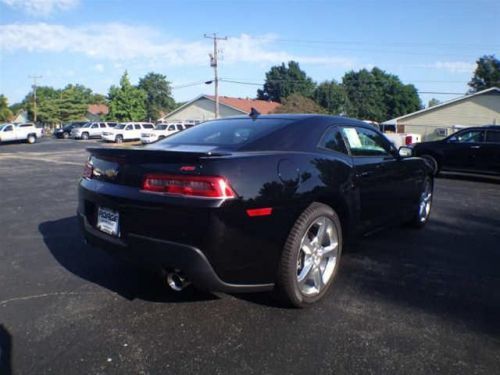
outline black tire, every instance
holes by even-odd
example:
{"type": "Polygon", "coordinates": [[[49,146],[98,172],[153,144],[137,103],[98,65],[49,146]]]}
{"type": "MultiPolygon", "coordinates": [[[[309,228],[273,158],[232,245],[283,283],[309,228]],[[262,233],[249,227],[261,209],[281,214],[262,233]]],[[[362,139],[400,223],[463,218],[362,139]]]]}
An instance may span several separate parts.
{"type": "Polygon", "coordinates": [[[81,139],[84,140],[88,140],[89,138],[89,133],[85,132],[83,134],[82,132],[81,139]]]}
{"type": "Polygon", "coordinates": [[[440,165],[436,158],[434,156],[427,154],[420,156],[429,163],[428,164],[431,169],[432,174],[433,176],[437,176],[439,174],[440,170],[440,165]]]}
{"type": "Polygon", "coordinates": [[[334,280],[338,271],[342,248],[342,227],[338,216],[334,210],[325,204],[314,202],[301,214],[293,226],[289,234],[283,249],[278,270],[275,291],[278,298],[287,305],[295,307],[306,307],[320,300],[326,294],[334,280]],[[304,294],[299,287],[297,277],[299,271],[298,266],[299,257],[302,240],[313,223],[320,217],[328,217],[333,223],[337,232],[338,242],[336,261],[334,270],[328,281],[323,287],[318,294],[312,296],[304,294]]]}
{"type": "Polygon", "coordinates": [[[123,136],[121,135],[117,135],[115,138],[115,142],[118,143],[123,143],[123,136]]]}
{"type": "Polygon", "coordinates": [[[28,135],[27,139],[27,143],[32,144],[36,143],[37,138],[36,135],[32,134],[31,134],[29,135],[28,135]]]}
{"type": "Polygon", "coordinates": [[[413,216],[409,223],[411,227],[418,229],[423,228],[427,223],[429,219],[432,207],[433,193],[433,180],[431,176],[426,176],[421,186],[421,191],[419,195],[419,202],[418,200],[416,211],[413,216]],[[430,195],[428,199],[428,209],[426,206],[424,212],[422,206],[422,199],[426,193],[426,189],[429,189],[430,195]]]}

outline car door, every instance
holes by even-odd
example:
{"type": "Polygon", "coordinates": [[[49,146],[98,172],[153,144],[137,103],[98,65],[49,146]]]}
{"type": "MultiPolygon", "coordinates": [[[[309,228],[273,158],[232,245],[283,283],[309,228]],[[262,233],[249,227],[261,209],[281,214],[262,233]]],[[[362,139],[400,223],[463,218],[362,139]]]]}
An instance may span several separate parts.
{"type": "Polygon", "coordinates": [[[132,134],[133,139],[139,139],[142,129],[142,125],[138,124],[135,124],[134,126],[134,130],[132,134]]]}
{"type": "Polygon", "coordinates": [[[133,138],[134,126],[133,124],[130,124],[126,126],[123,133],[123,139],[128,140],[132,139],[133,138]]]}
{"type": "Polygon", "coordinates": [[[352,158],[355,171],[354,183],[359,192],[360,219],[363,225],[368,228],[376,227],[401,218],[411,209],[416,194],[415,177],[405,160],[397,157],[395,151],[388,140],[376,130],[365,127],[347,126],[341,128],[352,158]]]}
{"type": "Polygon", "coordinates": [[[0,138],[2,142],[5,141],[11,141],[16,139],[15,132],[13,125],[6,125],[3,130],[0,134],[0,138]]]}
{"type": "Polygon", "coordinates": [[[481,146],[479,160],[479,171],[487,173],[500,174],[500,130],[492,130],[488,129],[486,132],[486,136],[485,141],[481,146]]]}
{"type": "Polygon", "coordinates": [[[485,130],[475,129],[461,131],[448,138],[443,146],[442,151],[443,156],[441,162],[443,170],[458,171],[473,171],[480,167],[480,163],[479,160],[485,134],[485,130]]]}
{"type": "Polygon", "coordinates": [[[90,127],[90,136],[93,137],[97,137],[101,135],[98,123],[93,123],[90,127]]]}

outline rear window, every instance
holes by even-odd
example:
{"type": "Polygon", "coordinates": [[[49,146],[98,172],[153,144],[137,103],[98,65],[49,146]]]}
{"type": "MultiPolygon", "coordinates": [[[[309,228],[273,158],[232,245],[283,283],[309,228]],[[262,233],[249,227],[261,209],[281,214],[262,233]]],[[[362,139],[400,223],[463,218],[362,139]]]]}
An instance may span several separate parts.
{"type": "Polygon", "coordinates": [[[160,142],[160,146],[179,145],[207,145],[237,149],[263,138],[283,128],[293,121],[282,119],[260,119],[254,120],[250,118],[246,119],[225,119],[206,122],[197,126],[175,134],[160,142]]]}

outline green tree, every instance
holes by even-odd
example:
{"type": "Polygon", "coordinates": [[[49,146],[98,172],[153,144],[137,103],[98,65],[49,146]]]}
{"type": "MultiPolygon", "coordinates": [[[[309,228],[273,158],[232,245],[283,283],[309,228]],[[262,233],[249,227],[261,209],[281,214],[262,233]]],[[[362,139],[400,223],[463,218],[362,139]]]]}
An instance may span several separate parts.
{"type": "Polygon", "coordinates": [[[314,92],[313,97],[315,101],[325,109],[328,113],[337,115],[341,114],[345,112],[345,107],[347,98],[342,86],[334,80],[323,82],[317,86],[314,92]]]}
{"type": "Polygon", "coordinates": [[[286,67],[285,62],[278,66],[273,66],[266,74],[266,79],[263,88],[258,90],[257,94],[257,98],[263,100],[271,100],[281,102],[283,98],[289,97],[291,94],[296,93],[306,97],[312,97],[316,85],[312,79],[302,70],[300,68],[298,62],[290,61],[286,67]]]}
{"type": "Polygon", "coordinates": [[[2,94],[0,94],[0,120],[1,122],[5,122],[10,121],[10,120],[12,116],[13,115],[11,110],[9,109],[7,97],[2,94]]]}
{"type": "Polygon", "coordinates": [[[172,111],[176,105],[172,95],[170,83],[166,78],[166,76],[161,74],[151,72],[139,80],[138,88],[143,90],[146,94],[146,98],[145,107],[146,105],[147,118],[151,120],[157,120],[163,113],[172,111]]]}
{"type": "Polygon", "coordinates": [[[469,92],[472,93],[476,92],[493,87],[500,87],[500,60],[493,55],[485,55],[476,60],[477,66],[473,76],[471,80],[468,84],[471,88],[469,92]]]}
{"type": "MultiPolygon", "coordinates": [[[[61,91],[48,86],[39,86],[36,90],[36,99],[37,121],[44,123],[52,124],[60,122],[59,104],[61,91]]],[[[28,118],[34,121],[34,101],[33,92],[30,92],[23,100],[24,107],[28,112],[28,118]]]]}
{"type": "Polygon", "coordinates": [[[113,120],[122,121],[140,121],[146,119],[146,109],[145,105],[146,97],[146,93],[141,89],[134,87],[130,82],[127,71],[126,70],[121,78],[119,87],[112,85],[108,93],[109,105],[109,111],[108,118],[113,120]]]}
{"type": "Polygon", "coordinates": [[[294,93],[287,97],[282,99],[282,105],[277,108],[273,113],[326,113],[325,109],[319,105],[313,100],[296,93],[294,93]]]}
{"type": "Polygon", "coordinates": [[[80,85],[69,85],[61,91],[59,100],[57,104],[59,107],[60,118],[62,122],[77,120],[81,120],[85,115],[93,94],[91,90],[87,89],[80,85]]]}
{"type": "Polygon", "coordinates": [[[431,98],[428,103],[428,108],[432,107],[441,103],[438,99],[434,98],[431,98]]]}
{"type": "Polygon", "coordinates": [[[404,85],[397,76],[389,74],[376,67],[370,71],[363,69],[358,72],[351,71],[344,75],[342,82],[347,98],[346,111],[349,116],[367,120],[382,121],[409,113],[417,110],[421,108],[421,103],[416,88],[412,85],[404,85]]]}

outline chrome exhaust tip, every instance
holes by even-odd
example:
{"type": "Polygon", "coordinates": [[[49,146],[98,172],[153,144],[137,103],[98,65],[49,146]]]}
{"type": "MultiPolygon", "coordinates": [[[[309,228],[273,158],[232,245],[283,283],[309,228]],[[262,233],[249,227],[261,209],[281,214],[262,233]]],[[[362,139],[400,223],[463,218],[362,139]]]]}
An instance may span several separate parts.
{"type": "Polygon", "coordinates": [[[186,287],[190,285],[190,282],[178,272],[170,272],[168,273],[167,274],[167,283],[170,288],[175,291],[179,292],[186,288],[186,287]]]}

